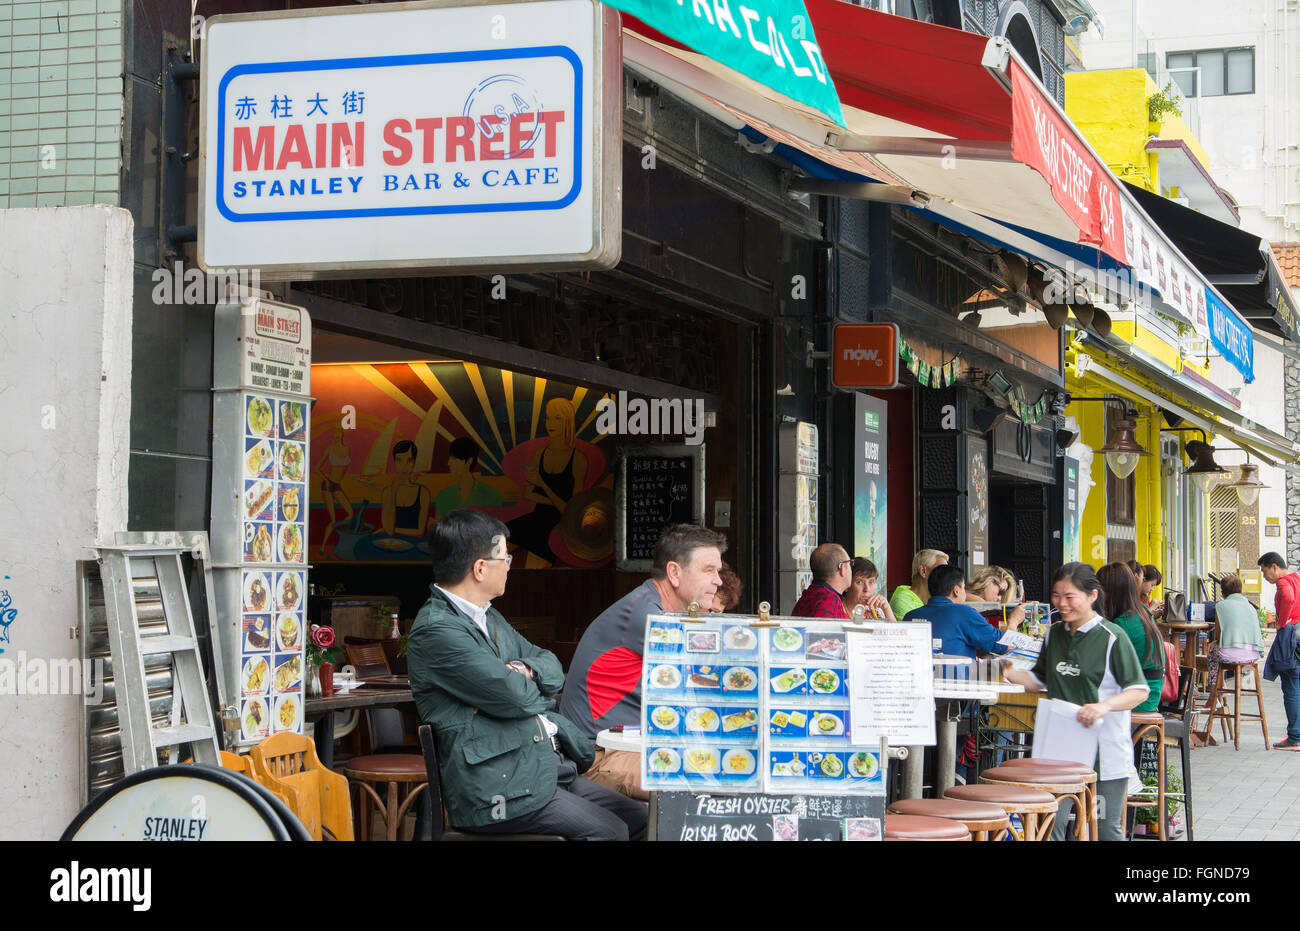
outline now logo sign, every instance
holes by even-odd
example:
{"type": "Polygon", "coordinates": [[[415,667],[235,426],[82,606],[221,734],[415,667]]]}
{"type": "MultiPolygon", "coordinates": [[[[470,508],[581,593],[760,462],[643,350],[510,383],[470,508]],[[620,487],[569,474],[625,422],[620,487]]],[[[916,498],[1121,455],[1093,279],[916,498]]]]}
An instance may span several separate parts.
{"type": "Polygon", "coordinates": [[[833,385],[843,388],[896,388],[898,381],[898,328],[893,324],[842,324],[835,326],[831,356],[833,385]]]}

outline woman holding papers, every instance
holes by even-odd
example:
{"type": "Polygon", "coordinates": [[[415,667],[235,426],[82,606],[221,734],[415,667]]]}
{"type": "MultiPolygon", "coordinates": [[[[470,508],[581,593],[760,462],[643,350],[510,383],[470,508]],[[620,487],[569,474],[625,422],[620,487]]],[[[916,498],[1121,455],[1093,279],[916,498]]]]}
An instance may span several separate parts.
{"type": "MultiPolygon", "coordinates": [[[[1137,656],[1127,636],[1098,613],[1105,608],[1099,580],[1090,565],[1075,562],[1062,566],[1054,576],[1051,598],[1060,620],[1051,626],[1033,671],[1016,670],[1004,664],[1005,678],[1032,691],[1047,691],[1048,697],[1080,706],[1074,718],[1085,728],[1096,728],[1099,812],[1099,840],[1123,840],[1125,801],[1129,780],[1136,777],[1130,733],[1130,710],[1144,701],[1150,691],[1137,656]]],[[[1063,802],[1053,830],[1053,840],[1064,840],[1071,803],[1063,802]]]]}

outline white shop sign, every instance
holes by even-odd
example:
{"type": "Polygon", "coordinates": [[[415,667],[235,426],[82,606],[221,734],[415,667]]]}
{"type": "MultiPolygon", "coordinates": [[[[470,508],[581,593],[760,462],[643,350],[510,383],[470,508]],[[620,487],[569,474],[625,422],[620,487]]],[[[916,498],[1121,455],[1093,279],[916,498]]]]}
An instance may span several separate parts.
{"type": "Polygon", "coordinates": [[[414,3],[211,17],[206,21],[202,49],[200,264],[207,268],[258,268],[266,279],[338,276],[389,269],[439,269],[458,272],[614,266],[619,258],[621,229],[621,60],[617,14],[590,0],[508,0],[488,5],[414,3]]]}

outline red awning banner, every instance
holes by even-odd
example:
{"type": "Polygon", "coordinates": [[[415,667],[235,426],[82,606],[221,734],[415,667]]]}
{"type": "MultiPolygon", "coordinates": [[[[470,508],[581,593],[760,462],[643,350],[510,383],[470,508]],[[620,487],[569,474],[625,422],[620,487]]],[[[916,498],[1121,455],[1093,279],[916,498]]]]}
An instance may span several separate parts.
{"type": "Polygon", "coordinates": [[[1080,233],[1079,241],[1097,246],[1113,257],[1127,263],[1122,226],[1122,202],[1119,190],[1106,167],[1097,160],[1073,128],[1016,61],[1011,61],[1009,67],[1012,89],[1012,157],[1038,171],[1050,184],[1053,198],[1078,226],[1080,233]]]}

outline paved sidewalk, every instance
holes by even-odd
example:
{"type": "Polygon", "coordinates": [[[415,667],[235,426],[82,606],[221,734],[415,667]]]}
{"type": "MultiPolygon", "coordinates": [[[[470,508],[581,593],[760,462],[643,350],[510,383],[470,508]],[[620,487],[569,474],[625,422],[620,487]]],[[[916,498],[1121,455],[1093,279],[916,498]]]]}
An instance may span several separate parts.
{"type": "MultiPolygon", "coordinates": [[[[1300,752],[1276,751],[1267,748],[1258,721],[1241,724],[1240,750],[1234,750],[1232,742],[1191,750],[1195,838],[1197,842],[1220,840],[1300,840],[1300,752]]],[[[1279,683],[1263,680],[1265,712],[1270,744],[1285,737],[1286,722],[1279,683]]],[[[1253,698],[1243,699],[1243,709],[1255,707],[1253,698]]],[[[1222,731],[1216,722],[1216,739],[1222,741],[1222,731]]],[[[1197,716],[1196,726],[1203,726],[1203,717],[1197,716]]]]}

